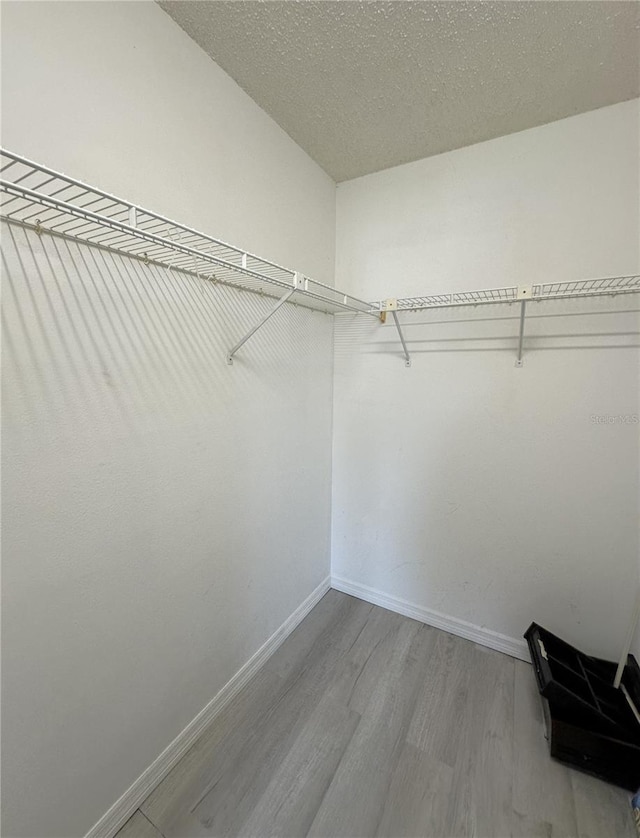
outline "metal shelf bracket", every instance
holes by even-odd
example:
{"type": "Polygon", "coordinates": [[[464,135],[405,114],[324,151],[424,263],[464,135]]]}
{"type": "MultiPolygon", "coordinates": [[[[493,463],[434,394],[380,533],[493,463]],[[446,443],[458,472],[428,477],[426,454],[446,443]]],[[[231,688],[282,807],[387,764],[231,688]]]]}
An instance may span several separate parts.
{"type": "Polygon", "coordinates": [[[411,364],[411,360],[400,324],[397,313],[394,309],[391,309],[392,315],[394,319],[395,323],[400,339],[402,345],[405,358],[405,366],[410,368],[411,364]]]}
{"type": "Polygon", "coordinates": [[[519,325],[519,335],[517,359],[514,365],[519,368],[523,366],[523,362],[522,358],[523,350],[524,326],[526,309],[526,298],[521,298],[521,305],[519,325]]]}
{"type": "Polygon", "coordinates": [[[279,299],[267,314],[231,349],[227,355],[227,364],[233,365],[233,357],[242,346],[271,318],[293,295],[300,288],[303,281],[302,275],[296,273],[294,286],[283,296],[279,299]]]}

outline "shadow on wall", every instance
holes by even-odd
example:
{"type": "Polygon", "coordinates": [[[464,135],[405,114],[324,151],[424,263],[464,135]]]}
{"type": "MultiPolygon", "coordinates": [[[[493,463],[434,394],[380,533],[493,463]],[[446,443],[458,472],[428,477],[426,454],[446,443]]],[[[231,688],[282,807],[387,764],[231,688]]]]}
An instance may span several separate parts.
{"type": "Polygon", "coordinates": [[[6,362],[17,374],[10,379],[19,387],[21,399],[35,415],[46,409],[73,421],[88,421],[90,416],[110,414],[136,431],[135,417],[148,411],[183,411],[216,403],[232,403],[240,389],[254,386],[257,378],[277,375],[282,385],[309,363],[299,349],[302,342],[311,357],[326,350],[326,330],[312,327],[326,316],[301,308],[288,307],[237,356],[238,369],[226,370],[225,353],[273,304],[271,298],[231,289],[184,273],[48,234],[42,236],[16,225],[4,224],[2,259],[5,284],[3,315],[6,362]]]}
{"type": "Polygon", "coordinates": [[[9,833],[42,834],[43,812],[55,812],[55,835],[82,835],[213,697],[328,573],[329,554],[332,319],[309,309],[285,307],[237,354],[233,367],[226,364],[226,352],[272,305],[273,300],[223,287],[84,244],[3,225],[3,292],[3,759],[11,768],[3,785],[3,816],[9,833]],[[39,788],[40,807],[26,805],[23,788],[39,788]]]}
{"type": "MultiPolygon", "coordinates": [[[[48,528],[50,538],[67,540],[66,549],[73,549],[73,534],[56,532],[56,518],[66,518],[47,497],[54,485],[59,493],[84,494],[80,504],[96,527],[147,534],[145,553],[165,553],[170,542],[178,553],[188,545],[194,531],[210,534],[216,520],[252,509],[252,526],[239,536],[230,525],[209,541],[209,554],[232,555],[243,545],[248,554],[268,552],[268,533],[273,520],[289,520],[291,505],[300,496],[294,485],[311,474],[308,486],[324,485],[330,475],[330,456],[317,450],[330,447],[331,352],[333,323],[325,314],[287,305],[239,351],[232,367],[225,362],[227,350],[274,304],[272,298],[233,289],[93,246],[3,223],[3,425],[7,466],[33,473],[24,513],[44,507],[48,524],[37,520],[31,529],[48,528]],[[155,521],[154,504],[170,513],[170,520],[155,521]],[[116,514],[116,506],[129,503],[129,509],[116,514]]],[[[296,532],[316,514],[311,502],[291,525],[296,532]]],[[[6,477],[15,483],[15,470],[7,468],[6,477]]],[[[237,592],[245,590],[244,580],[238,579],[237,592]]],[[[109,554],[107,542],[99,552],[109,554]]]]}

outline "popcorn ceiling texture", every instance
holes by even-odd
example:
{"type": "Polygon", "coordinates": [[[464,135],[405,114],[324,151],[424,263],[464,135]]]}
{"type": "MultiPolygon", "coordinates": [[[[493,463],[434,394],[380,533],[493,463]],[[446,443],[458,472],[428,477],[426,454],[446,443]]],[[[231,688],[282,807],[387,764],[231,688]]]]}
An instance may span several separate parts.
{"type": "Polygon", "coordinates": [[[622,2],[353,2],[349,0],[288,2],[160,2],[160,6],[335,180],[340,181],[640,96],[640,3],[622,2]]]}

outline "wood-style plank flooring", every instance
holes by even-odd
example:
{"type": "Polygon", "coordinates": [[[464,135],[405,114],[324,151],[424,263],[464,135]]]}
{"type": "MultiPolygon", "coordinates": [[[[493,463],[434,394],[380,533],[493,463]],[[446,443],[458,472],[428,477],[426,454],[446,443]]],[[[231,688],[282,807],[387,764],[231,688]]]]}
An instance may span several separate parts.
{"type": "Polygon", "coordinates": [[[439,838],[507,838],[632,838],[635,834],[627,793],[551,761],[543,734],[541,709],[530,665],[332,590],[326,595],[236,699],[218,717],[121,830],[118,838],[203,838],[210,836],[361,838],[368,836],[439,838]]]}

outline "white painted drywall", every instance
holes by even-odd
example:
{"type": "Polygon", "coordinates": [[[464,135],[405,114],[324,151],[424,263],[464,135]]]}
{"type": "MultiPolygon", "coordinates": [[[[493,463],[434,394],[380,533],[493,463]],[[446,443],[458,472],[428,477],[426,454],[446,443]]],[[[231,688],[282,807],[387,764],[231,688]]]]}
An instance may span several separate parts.
{"type": "MultiPolygon", "coordinates": [[[[288,306],[239,353],[233,368],[225,364],[225,352],[270,305],[270,301],[174,275],[13,227],[3,234],[4,267],[3,450],[3,836],[82,836],[275,630],[329,573],[332,323],[326,315],[288,306]]],[[[2,3],[3,143],[11,149],[328,282],[334,279],[335,184],[154,3],[2,3]]]]}
{"type": "MultiPolygon", "coordinates": [[[[484,307],[402,315],[414,366],[405,369],[392,320],[385,327],[341,317],[335,342],[332,572],[338,577],[518,639],[533,619],[592,652],[615,657],[622,643],[638,579],[639,424],[596,424],[592,416],[639,415],[638,297],[529,305],[524,368],[514,368],[519,309],[484,307]]],[[[337,186],[337,286],[369,299],[592,277],[640,272],[638,104],[636,100],[351,181],[337,186]]]]}

